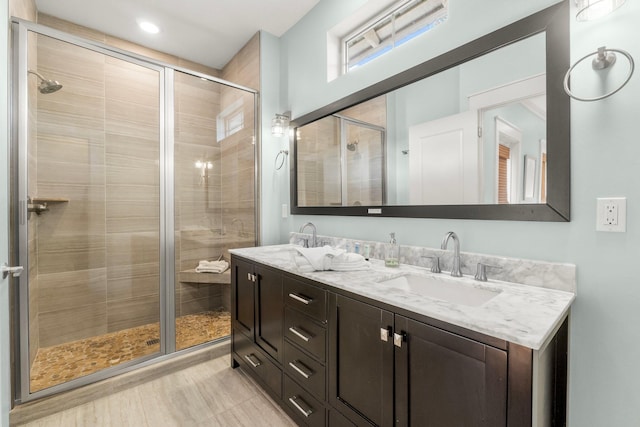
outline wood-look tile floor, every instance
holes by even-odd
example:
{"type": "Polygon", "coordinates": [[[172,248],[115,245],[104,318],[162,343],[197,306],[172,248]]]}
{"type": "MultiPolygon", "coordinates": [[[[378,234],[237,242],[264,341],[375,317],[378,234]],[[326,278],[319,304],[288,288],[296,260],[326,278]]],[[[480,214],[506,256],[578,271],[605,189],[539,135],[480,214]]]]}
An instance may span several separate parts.
{"type": "Polygon", "coordinates": [[[205,427],[292,427],[296,425],[280,408],[253,383],[241,369],[231,369],[229,356],[225,355],[148,382],[48,416],[19,426],[28,427],[205,427]]]}
{"type": "MultiPolygon", "coordinates": [[[[159,324],[155,323],[50,347],[39,349],[31,369],[31,391],[37,391],[90,374],[109,367],[160,351],[159,336],[159,324]]],[[[225,311],[209,311],[201,313],[183,316],[176,319],[176,348],[180,350],[230,335],[230,313],[225,311]]]]}

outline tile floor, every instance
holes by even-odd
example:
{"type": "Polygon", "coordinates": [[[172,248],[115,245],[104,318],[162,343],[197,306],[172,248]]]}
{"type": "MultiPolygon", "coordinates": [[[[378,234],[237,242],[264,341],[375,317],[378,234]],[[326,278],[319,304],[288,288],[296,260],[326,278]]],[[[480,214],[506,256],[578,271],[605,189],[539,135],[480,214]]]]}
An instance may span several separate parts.
{"type": "MultiPolygon", "coordinates": [[[[46,348],[39,349],[31,369],[31,391],[37,391],[128,361],[158,352],[160,348],[159,339],[159,323],[129,329],[46,348]]],[[[230,313],[225,311],[209,311],[207,312],[179,317],[176,321],[176,346],[178,350],[230,335],[230,313]]]]}
{"type": "Polygon", "coordinates": [[[14,424],[26,427],[180,427],[292,427],[296,425],[280,408],[253,383],[241,369],[231,369],[229,355],[227,355],[202,363],[136,386],[48,416],[25,424],[14,424]]]}

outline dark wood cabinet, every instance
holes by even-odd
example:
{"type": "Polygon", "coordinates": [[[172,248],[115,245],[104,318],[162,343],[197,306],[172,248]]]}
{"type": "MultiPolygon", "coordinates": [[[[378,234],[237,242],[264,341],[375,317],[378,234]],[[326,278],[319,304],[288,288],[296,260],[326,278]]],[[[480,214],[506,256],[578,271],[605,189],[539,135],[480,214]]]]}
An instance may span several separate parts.
{"type": "Polygon", "coordinates": [[[340,295],[330,294],[329,382],[329,400],[330,404],[355,422],[365,419],[376,425],[382,426],[393,425],[393,387],[394,359],[393,346],[389,334],[393,328],[393,313],[375,307],[340,295]],[[387,334],[387,342],[381,341],[381,334],[387,334]]]}
{"type": "Polygon", "coordinates": [[[238,257],[232,256],[232,367],[242,366],[278,403],[297,424],[322,427],[362,426],[441,427],[455,426],[511,427],[566,426],[567,343],[567,319],[558,327],[543,347],[538,351],[368,299],[238,257]]]}
{"type": "Polygon", "coordinates": [[[283,310],[283,276],[280,271],[260,266],[256,266],[255,271],[256,276],[255,289],[255,337],[256,343],[278,362],[282,362],[283,354],[283,326],[282,322],[283,310]]]}
{"type": "Polygon", "coordinates": [[[330,348],[330,404],[359,425],[369,423],[378,426],[411,426],[430,427],[453,426],[484,426],[497,427],[506,425],[507,395],[507,360],[506,351],[439,329],[346,297],[332,294],[330,298],[331,323],[330,348]]]}
{"type": "Polygon", "coordinates": [[[232,265],[232,284],[233,288],[232,295],[232,321],[235,331],[242,333],[253,342],[254,338],[255,312],[255,285],[253,280],[254,272],[254,264],[240,260],[236,260],[232,265]]]}
{"type": "Polygon", "coordinates": [[[234,259],[232,263],[232,337],[233,367],[242,364],[252,372],[277,396],[282,396],[282,371],[277,362],[281,362],[284,353],[283,338],[283,289],[282,272],[274,269],[240,259],[234,259]]]}
{"type": "Polygon", "coordinates": [[[396,425],[403,426],[437,427],[446,426],[477,426],[498,427],[506,425],[507,398],[507,355],[506,351],[400,316],[395,315],[395,329],[402,338],[395,346],[395,391],[396,425]]]}

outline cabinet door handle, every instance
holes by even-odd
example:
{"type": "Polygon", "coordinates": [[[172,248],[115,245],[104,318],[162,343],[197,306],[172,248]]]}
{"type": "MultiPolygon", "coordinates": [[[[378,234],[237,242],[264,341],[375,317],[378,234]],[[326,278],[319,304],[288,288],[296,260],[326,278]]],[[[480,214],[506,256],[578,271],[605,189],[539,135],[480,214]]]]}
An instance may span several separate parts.
{"type": "Polygon", "coordinates": [[[298,398],[298,396],[293,396],[288,399],[291,404],[306,417],[308,418],[313,412],[314,411],[310,408],[308,406],[302,399],[298,398]],[[304,406],[308,407],[307,410],[303,407],[304,406]]]}
{"type": "Polygon", "coordinates": [[[392,332],[392,328],[393,327],[389,326],[386,328],[380,328],[380,337],[381,341],[386,342],[388,342],[388,338],[391,336],[392,332]]]}
{"type": "Polygon", "coordinates": [[[306,372],[300,367],[295,363],[299,361],[293,361],[295,362],[290,362],[288,363],[290,367],[291,367],[302,376],[306,379],[309,379],[312,374],[313,376],[313,372],[309,373],[306,372]]]}
{"type": "Polygon", "coordinates": [[[256,368],[261,365],[261,363],[259,359],[252,353],[253,354],[245,355],[244,358],[255,368],[256,368]],[[256,362],[255,362],[251,359],[254,358],[258,361],[256,362]]]}
{"type": "Polygon", "coordinates": [[[252,277],[251,273],[247,273],[247,279],[248,281],[252,281],[252,277]]]}
{"type": "Polygon", "coordinates": [[[294,327],[289,327],[288,330],[306,342],[309,342],[311,338],[305,335],[299,331],[294,327]]]}
{"type": "Polygon", "coordinates": [[[397,347],[401,348],[402,346],[402,342],[405,341],[406,341],[406,333],[403,331],[401,331],[400,334],[396,333],[394,333],[394,345],[397,347]]]}
{"type": "Polygon", "coordinates": [[[306,298],[301,296],[294,293],[289,293],[288,296],[293,299],[306,305],[308,305],[314,300],[312,299],[306,298]]]}

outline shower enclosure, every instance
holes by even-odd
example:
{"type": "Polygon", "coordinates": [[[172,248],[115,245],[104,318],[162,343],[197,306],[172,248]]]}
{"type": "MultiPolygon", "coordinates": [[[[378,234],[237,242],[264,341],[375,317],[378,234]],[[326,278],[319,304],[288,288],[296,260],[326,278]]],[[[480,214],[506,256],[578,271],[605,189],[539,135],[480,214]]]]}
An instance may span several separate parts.
{"type": "Polygon", "coordinates": [[[230,273],[195,273],[199,260],[229,259],[227,249],[257,244],[256,161],[256,91],[211,76],[158,62],[18,19],[13,22],[14,56],[13,80],[14,100],[12,169],[13,249],[25,271],[17,282],[17,399],[24,402],[99,380],[187,349],[201,347],[229,335],[230,273]]]}

